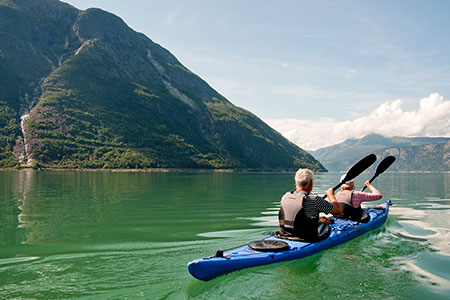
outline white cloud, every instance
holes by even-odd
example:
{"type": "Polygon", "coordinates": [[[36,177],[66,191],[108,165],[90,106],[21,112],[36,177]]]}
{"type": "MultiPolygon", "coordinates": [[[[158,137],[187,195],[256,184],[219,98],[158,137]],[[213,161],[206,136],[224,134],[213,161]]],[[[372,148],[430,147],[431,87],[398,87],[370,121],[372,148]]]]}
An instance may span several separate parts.
{"type": "Polygon", "coordinates": [[[286,120],[264,119],[265,122],[279,132],[288,139],[302,148],[308,150],[313,150],[340,142],[342,140],[342,136],[333,136],[333,128],[339,123],[332,118],[321,118],[323,119],[311,121],[313,120],[285,119],[286,120]]]}
{"type": "Polygon", "coordinates": [[[348,138],[360,138],[369,134],[374,133],[389,137],[398,136],[410,137],[417,136],[433,136],[450,137],[450,101],[437,93],[433,93],[419,101],[419,106],[417,110],[405,111],[402,106],[404,102],[400,99],[390,102],[386,102],[377,107],[366,116],[362,116],[351,121],[346,121],[340,122],[331,118],[321,119],[317,121],[307,120],[288,119],[284,120],[275,120],[271,119],[265,120],[268,124],[281,133],[287,138],[304,149],[313,150],[341,142],[348,138]]]}
{"type": "Polygon", "coordinates": [[[382,104],[374,110],[367,116],[360,117],[352,121],[341,122],[334,128],[334,132],[345,132],[348,137],[358,138],[371,133],[375,133],[390,137],[395,136],[450,136],[450,101],[437,93],[433,93],[426,98],[421,99],[419,109],[411,111],[405,111],[402,107],[403,101],[399,99],[392,102],[386,102],[382,104]]]}

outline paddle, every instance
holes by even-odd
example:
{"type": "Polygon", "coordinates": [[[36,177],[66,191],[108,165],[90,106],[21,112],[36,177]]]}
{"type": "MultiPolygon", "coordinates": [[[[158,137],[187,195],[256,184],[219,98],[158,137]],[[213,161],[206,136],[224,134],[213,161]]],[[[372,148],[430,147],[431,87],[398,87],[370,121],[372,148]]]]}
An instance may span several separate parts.
{"type": "MultiPolygon", "coordinates": [[[[343,184],[347,181],[351,180],[358,176],[359,175],[373,164],[376,160],[376,155],[374,154],[369,154],[369,155],[365,157],[359,161],[352,167],[350,169],[340,183],[333,188],[333,191],[335,191],[343,184]]],[[[322,198],[324,199],[328,196],[326,195],[322,198]]]]}
{"type": "MultiPolygon", "coordinates": [[[[393,164],[396,159],[394,156],[387,156],[381,161],[377,167],[375,174],[369,181],[370,184],[377,176],[381,174],[385,171],[393,164]]],[[[363,191],[365,190],[367,186],[364,186],[361,191],[363,191]]]]}

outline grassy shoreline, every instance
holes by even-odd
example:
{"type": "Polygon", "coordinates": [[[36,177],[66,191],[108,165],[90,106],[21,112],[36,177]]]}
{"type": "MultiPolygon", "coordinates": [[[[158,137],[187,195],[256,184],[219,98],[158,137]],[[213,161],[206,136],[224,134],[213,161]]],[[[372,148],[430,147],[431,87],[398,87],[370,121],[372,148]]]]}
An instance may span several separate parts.
{"type": "Polygon", "coordinates": [[[75,171],[82,172],[80,171],[91,172],[135,172],[172,173],[181,172],[204,173],[247,173],[257,173],[268,172],[273,173],[278,172],[282,173],[289,172],[294,172],[298,169],[286,170],[279,170],[281,169],[274,170],[246,169],[204,169],[182,168],[157,168],[135,169],[108,169],[100,168],[96,169],[90,168],[44,168],[34,169],[30,167],[24,167],[19,169],[17,168],[0,168],[0,171],[30,171],[28,170],[37,171],[54,171],[58,172],[63,171],[75,171]]]}
{"type": "MultiPolygon", "coordinates": [[[[137,172],[160,173],[232,173],[291,173],[297,171],[297,169],[284,169],[286,170],[276,169],[271,170],[269,169],[264,170],[258,169],[205,169],[183,168],[157,168],[135,169],[110,169],[100,168],[96,169],[90,168],[54,168],[50,167],[35,169],[31,167],[23,167],[19,169],[11,167],[12,168],[0,168],[0,172],[3,171],[51,171],[59,172],[64,171],[87,172],[131,172],[129,173],[137,172]]],[[[412,174],[416,173],[425,174],[450,174],[450,171],[402,171],[396,172],[388,171],[385,173],[412,174]]],[[[327,172],[313,172],[316,173],[344,173],[342,172],[325,171],[327,172]]]]}

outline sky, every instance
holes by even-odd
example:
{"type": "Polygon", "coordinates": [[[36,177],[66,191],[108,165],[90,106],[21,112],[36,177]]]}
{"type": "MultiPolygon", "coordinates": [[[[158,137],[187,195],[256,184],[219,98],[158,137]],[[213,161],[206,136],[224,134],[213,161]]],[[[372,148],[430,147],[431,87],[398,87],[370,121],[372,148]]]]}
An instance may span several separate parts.
{"type": "Polygon", "coordinates": [[[345,0],[339,1],[287,0],[281,1],[259,0],[164,0],[67,0],[66,2],[80,9],[96,7],[118,15],[134,30],[142,33],[171,52],[185,66],[200,77],[235,105],[247,109],[305,150],[313,150],[341,142],[348,138],[359,138],[372,133],[388,136],[450,136],[450,17],[450,1],[442,0],[419,1],[415,0],[345,0]]]}

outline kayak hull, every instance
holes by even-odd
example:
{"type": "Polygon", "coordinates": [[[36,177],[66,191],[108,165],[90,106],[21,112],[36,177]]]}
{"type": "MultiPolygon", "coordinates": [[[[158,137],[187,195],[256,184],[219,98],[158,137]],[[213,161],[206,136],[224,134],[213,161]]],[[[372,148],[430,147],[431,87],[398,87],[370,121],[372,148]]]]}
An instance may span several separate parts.
{"type": "Polygon", "coordinates": [[[223,257],[212,256],[199,259],[189,262],[187,266],[190,274],[200,280],[207,281],[224,274],[241,269],[270,264],[280,262],[304,258],[351,240],[383,225],[387,218],[389,210],[390,201],[381,204],[376,207],[363,209],[370,215],[370,221],[367,223],[359,223],[348,220],[338,219],[334,218],[334,223],[330,225],[332,231],[329,237],[322,241],[313,243],[285,240],[270,236],[265,240],[280,240],[289,244],[289,249],[279,252],[265,252],[253,250],[246,246],[233,250],[224,253],[223,257]]]}

